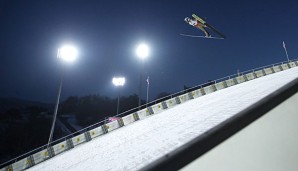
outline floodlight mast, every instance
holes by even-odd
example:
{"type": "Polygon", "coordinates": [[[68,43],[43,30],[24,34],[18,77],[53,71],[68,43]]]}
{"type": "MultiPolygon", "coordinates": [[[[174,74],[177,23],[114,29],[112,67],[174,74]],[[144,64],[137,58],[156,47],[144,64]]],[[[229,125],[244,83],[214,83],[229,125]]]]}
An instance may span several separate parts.
{"type": "MultiPolygon", "coordinates": [[[[63,46],[63,47],[58,49],[57,58],[69,62],[73,62],[77,57],[77,53],[78,55],[76,48],[75,48],[71,46],[67,45],[68,46],[63,46]]],[[[49,147],[51,142],[52,142],[52,139],[54,131],[57,114],[60,98],[63,83],[64,73],[64,68],[62,68],[60,83],[59,87],[58,92],[56,103],[54,111],[53,121],[52,123],[51,130],[48,142],[47,148],[49,147]]]]}
{"type": "Polygon", "coordinates": [[[138,56],[141,60],[140,78],[139,89],[139,94],[138,105],[140,111],[141,101],[142,91],[143,75],[144,65],[144,61],[149,55],[149,46],[147,44],[143,43],[142,43],[140,44],[139,44],[136,50],[137,57],[138,56]]]}
{"type": "MultiPolygon", "coordinates": [[[[122,86],[120,87],[124,86],[125,82],[125,78],[123,77],[114,77],[112,81],[115,86],[117,87],[122,86]]],[[[117,116],[119,112],[120,99],[119,101],[120,97],[120,94],[118,89],[118,93],[117,108],[117,116]]]]}

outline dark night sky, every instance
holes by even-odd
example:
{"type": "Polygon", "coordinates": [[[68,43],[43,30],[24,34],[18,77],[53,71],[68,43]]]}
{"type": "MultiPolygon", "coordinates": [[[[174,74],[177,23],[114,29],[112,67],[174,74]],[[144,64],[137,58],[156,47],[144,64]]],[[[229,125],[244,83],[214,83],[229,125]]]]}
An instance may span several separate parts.
{"type": "MultiPolygon", "coordinates": [[[[184,85],[193,86],[215,79],[236,73],[238,69],[242,71],[287,60],[282,44],[285,40],[290,58],[298,58],[298,23],[298,0],[270,0],[266,1],[258,0],[241,1],[229,0],[211,0],[207,1],[195,0],[184,1],[156,0],[131,0],[127,1],[101,0],[18,0],[1,0],[0,5],[0,74],[1,82],[0,89],[1,93],[0,97],[15,97],[38,101],[54,103],[56,99],[62,67],[66,68],[62,93],[62,100],[71,95],[82,96],[92,94],[106,95],[114,98],[118,93],[111,81],[113,76],[121,75],[126,77],[126,84],[120,91],[121,95],[138,94],[138,89],[141,63],[134,52],[138,43],[145,42],[151,47],[150,57],[144,62],[145,74],[150,76],[150,99],[155,98],[158,93],[163,91],[172,93],[182,90],[184,85]],[[226,35],[227,39],[223,40],[183,37],[179,33],[198,35],[204,35],[200,31],[186,24],[183,20],[194,12],[202,17],[208,17],[206,21],[226,35]],[[77,61],[71,64],[65,63],[56,58],[57,49],[62,45],[69,42],[73,44],[79,49],[79,57],[77,61]]],[[[143,91],[145,96],[145,78],[143,91]]]]}

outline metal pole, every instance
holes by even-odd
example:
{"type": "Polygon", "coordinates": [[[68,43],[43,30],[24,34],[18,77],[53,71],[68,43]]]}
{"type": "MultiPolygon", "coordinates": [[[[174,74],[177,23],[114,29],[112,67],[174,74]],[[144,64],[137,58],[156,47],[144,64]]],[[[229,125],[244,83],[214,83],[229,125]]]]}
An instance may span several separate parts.
{"type": "Polygon", "coordinates": [[[141,108],[141,103],[142,89],[143,75],[143,69],[144,65],[143,67],[144,64],[142,59],[141,64],[141,66],[140,71],[141,69],[140,73],[140,77],[139,90],[139,98],[138,105],[140,111],[141,108]]]}
{"type": "Polygon", "coordinates": [[[283,47],[284,47],[287,58],[287,59],[289,63],[289,59],[286,47],[284,40],[283,43],[283,47]]]}
{"type": "Polygon", "coordinates": [[[119,112],[119,94],[120,94],[118,89],[118,96],[117,109],[117,116],[119,112]]]}
{"type": "Polygon", "coordinates": [[[63,81],[64,70],[62,70],[61,78],[60,83],[59,89],[58,92],[57,99],[55,107],[53,120],[50,134],[47,147],[49,147],[50,143],[51,143],[54,131],[56,119],[58,108],[60,98],[61,92],[63,81]]]}
{"type": "Polygon", "coordinates": [[[288,62],[289,62],[289,59],[286,47],[285,50],[288,62]]]}
{"type": "Polygon", "coordinates": [[[139,111],[140,109],[141,103],[141,99],[142,85],[142,73],[140,73],[140,77],[139,88],[138,103],[139,111]]]}
{"type": "Polygon", "coordinates": [[[147,94],[146,98],[147,96],[146,101],[146,106],[147,108],[148,101],[149,87],[149,77],[148,75],[147,82],[147,94]]]}

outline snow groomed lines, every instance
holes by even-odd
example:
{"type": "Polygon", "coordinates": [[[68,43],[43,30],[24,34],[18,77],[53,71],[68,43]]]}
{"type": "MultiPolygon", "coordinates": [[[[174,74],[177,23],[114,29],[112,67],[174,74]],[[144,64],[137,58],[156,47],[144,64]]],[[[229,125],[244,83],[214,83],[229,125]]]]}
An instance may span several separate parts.
{"type": "Polygon", "coordinates": [[[188,164],[202,156],[206,153],[238,132],[258,119],[267,114],[271,110],[275,108],[296,93],[298,89],[298,77],[296,79],[285,85],[270,95],[265,97],[256,103],[252,105],[235,115],[211,129],[202,136],[199,136],[187,143],[164,156],[146,166],[141,169],[141,171],[162,170],[179,170],[188,164]]]}
{"type": "Polygon", "coordinates": [[[122,117],[118,120],[113,122],[108,123],[92,129],[85,129],[78,132],[71,137],[66,137],[57,141],[53,142],[54,145],[50,146],[48,149],[44,146],[33,151],[25,154],[17,158],[3,164],[1,167],[6,165],[6,167],[0,169],[0,171],[9,170],[21,170],[29,168],[37,164],[53,157],[61,153],[71,149],[85,142],[87,142],[101,135],[105,134],[121,127],[132,123],[138,120],[143,119],[153,114],[159,113],[167,109],[190,100],[234,85],[277,72],[298,66],[298,61],[291,61],[284,63],[284,62],[279,65],[273,65],[269,67],[264,67],[257,69],[251,71],[253,72],[239,74],[234,77],[230,76],[224,80],[219,78],[220,82],[216,81],[210,85],[206,86],[195,87],[197,89],[188,89],[189,92],[181,94],[175,97],[171,97],[171,98],[155,104],[136,112],[122,117]]]}

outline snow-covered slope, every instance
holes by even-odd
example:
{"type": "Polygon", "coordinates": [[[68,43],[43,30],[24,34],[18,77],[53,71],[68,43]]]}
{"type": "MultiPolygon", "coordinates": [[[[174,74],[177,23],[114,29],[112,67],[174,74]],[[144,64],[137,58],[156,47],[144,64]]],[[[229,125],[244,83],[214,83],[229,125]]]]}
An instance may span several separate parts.
{"type": "Polygon", "coordinates": [[[230,117],[236,114],[294,79],[298,77],[298,66],[287,70],[266,76],[243,83],[191,100],[167,110],[161,113],[153,115],[143,120],[138,121],[99,137],[87,143],[85,143],[69,151],[63,153],[37,165],[29,169],[30,171],[41,170],[65,171],[66,170],[137,170],[182,145],[230,117]]]}

